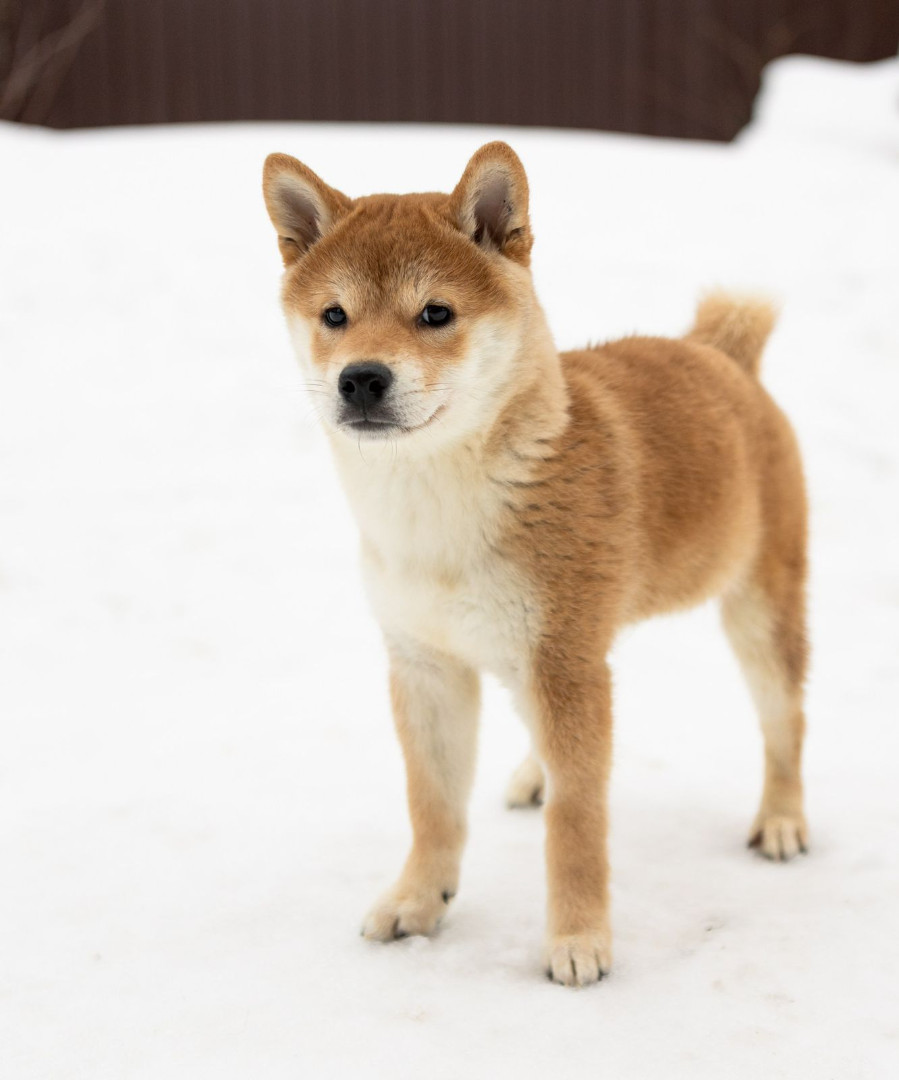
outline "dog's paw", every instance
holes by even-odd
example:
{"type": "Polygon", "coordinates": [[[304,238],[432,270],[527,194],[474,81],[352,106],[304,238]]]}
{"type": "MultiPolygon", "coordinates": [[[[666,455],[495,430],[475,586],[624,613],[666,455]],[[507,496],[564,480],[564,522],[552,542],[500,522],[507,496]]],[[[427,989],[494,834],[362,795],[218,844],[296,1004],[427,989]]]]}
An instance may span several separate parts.
{"type": "Polygon", "coordinates": [[[583,987],[599,981],[611,969],[611,951],[610,934],[602,931],[589,931],[580,934],[553,936],[547,942],[546,957],[547,976],[555,982],[567,986],[583,987]]]}
{"type": "Polygon", "coordinates": [[[445,912],[453,894],[433,887],[414,889],[397,885],[381,897],[370,910],[363,923],[362,934],[368,940],[387,942],[413,935],[429,935],[434,931],[445,912]]]}
{"type": "Polygon", "coordinates": [[[544,776],[542,766],[533,755],[529,755],[514,772],[506,788],[505,798],[507,807],[512,808],[518,808],[541,805],[544,798],[544,776]]]}
{"type": "Polygon", "coordinates": [[[777,861],[785,861],[808,849],[808,830],[804,817],[800,814],[782,814],[763,812],[758,815],[753,825],[748,838],[748,846],[757,848],[764,857],[777,861]]]}

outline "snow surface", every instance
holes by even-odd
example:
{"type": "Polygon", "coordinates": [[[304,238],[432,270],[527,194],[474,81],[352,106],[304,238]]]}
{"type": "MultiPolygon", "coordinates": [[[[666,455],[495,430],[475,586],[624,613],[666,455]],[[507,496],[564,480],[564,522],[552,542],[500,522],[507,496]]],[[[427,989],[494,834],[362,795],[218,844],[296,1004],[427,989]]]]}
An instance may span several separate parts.
{"type": "Polygon", "coordinates": [[[861,67],[793,58],[771,68],[756,123],[731,147],[584,133],[439,127],[259,125],[55,134],[0,125],[0,705],[0,1075],[6,1080],[373,1078],[883,1078],[899,1075],[899,802],[897,505],[899,348],[899,62],[861,67]],[[481,141],[509,138],[531,173],[537,284],[561,347],[631,331],[680,332],[702,287],[717,283],[765,289],[783,300],[783,318],[767,353],[766,381],[795,421],[805,451],[813,502],[812,671],[806,770],[813,851],[791,865],[770,865],[742,847],[761,787],[760,742],[748,699],[710,609],[634,629],[615,650],[617,732],[612,841],[616,969],[606,982],[582,992],[544,982],[540,965],[544,894],[540,813],[505,811],[500,794],[526,743],[505,694],[489,686],[462,888],[438,936],[378,947],[356,936],[366,906],[398,871],[408,837],[399,751],[390,728],[382,644],[360,597],[355,531],[291,357],[277,302],[278,257],[258,189],[261,160],[269,150],[292,151],[345,191],[447,189],[481,141]]]}

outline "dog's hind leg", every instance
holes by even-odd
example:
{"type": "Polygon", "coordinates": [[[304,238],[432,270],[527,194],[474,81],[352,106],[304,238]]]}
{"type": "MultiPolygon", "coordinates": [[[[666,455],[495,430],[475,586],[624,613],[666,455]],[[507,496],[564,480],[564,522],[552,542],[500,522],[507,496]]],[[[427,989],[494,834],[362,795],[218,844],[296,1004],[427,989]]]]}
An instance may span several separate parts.
{"type": "Polygon", "coordinates": [[[512,775],[507,786],[505,795],[506,805],[510,808],[517,808],[537,806],[542,804],[544,797],[545,780],[542,766],[533,749],[521,763],[512,775]]]}
{"type": "Polygon", "coordinates": [[[391,651],[391,695],[394,717],[406,764],[408,802],[413,834],[413,846],[398,881],[378,900],[365,919],[362,932],[367,938],[386,941],[414,934],[429,934],[436,926],[457,889],[461,856],[466,834],[466,810],[473,777],[480,692],[479,678],[474,671],[449,656],[408,645],[392,646],[391,651]]]}
{"type": "Polygon", "coordinates": [[[764,740],[765,776],[761,806],[749,834],[749,843],[771,859],[786,860],[807,848],[807,827],[803,809],[803,788],[801,776],[801,755],[804,732],[803,688],[807,659],[804,602],[804,535],[791,552],[763,553],[750,577],[723,597],[722,612],[725,629],[740,662],[759,715],[764,740]]]}

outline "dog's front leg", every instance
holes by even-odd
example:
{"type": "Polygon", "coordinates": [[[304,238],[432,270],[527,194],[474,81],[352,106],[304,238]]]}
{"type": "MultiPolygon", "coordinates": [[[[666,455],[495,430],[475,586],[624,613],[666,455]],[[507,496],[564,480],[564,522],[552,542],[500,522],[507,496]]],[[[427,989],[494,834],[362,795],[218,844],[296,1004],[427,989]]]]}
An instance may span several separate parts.
{"type": "Polygon", "coordinates": [[[408,801],[413,835],[412,848],[398,881],[378,900],[364,921],[363,932],[366,938],[386,941],[412,934],[427,934],[433,931],[458,887],[459,866],[466,833],[466,808],[473,777],[480,692],[478,676],[472,669],[443,654],[395,644],[391,646],[391,696],[395,722],[406,764],[408,801]]]}
{"type": "Polygon", "coordinates": [[[573,661],[567,657],[564,662],[547,658],[537,666],[534,690],[538,748],[546,771],[546,849],[548,880],[548,930],[546,956],[547,972],[556,983],[582,986],[595,982],[609,970],[611,959],[607,848],[607,787],[611,749],[611,701],[609,672],[604,662],[573,661]]]}

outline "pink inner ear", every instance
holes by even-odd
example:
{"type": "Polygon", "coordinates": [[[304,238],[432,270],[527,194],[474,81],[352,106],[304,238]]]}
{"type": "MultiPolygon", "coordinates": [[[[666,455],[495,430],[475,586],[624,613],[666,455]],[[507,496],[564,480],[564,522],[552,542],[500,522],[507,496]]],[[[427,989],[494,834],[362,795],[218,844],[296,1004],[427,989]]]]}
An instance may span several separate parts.
{"type": "Polygon", "coordinates": [[[485,237],[500,248],[509,234],[514,209],[511,199],[511,183],[508,174],[502,168],[493,168],[483,179],[479,185],[475,195],[473,209],[475,224],[474,241],[480,243],[485,237]]]}
{"type": "Polygon", "coordinates": [[[307,189],[286,178],[278,183],[274,197],[279,207],[279,229],[283,228],[288,237],[296,240],[302,247],[307,247],[316,241],[322,234],[321,209],[307,189]]]}

